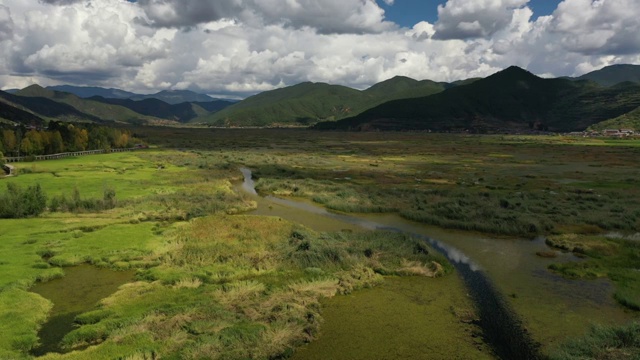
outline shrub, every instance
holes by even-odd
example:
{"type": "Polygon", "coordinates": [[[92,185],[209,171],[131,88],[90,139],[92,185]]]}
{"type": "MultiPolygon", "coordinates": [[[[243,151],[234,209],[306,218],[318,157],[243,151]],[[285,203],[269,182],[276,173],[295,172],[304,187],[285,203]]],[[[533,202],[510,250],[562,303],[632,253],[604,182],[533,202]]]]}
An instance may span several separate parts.
{"type": "Polygon", "coordinates": [[[110,187],[106,187],[103,191],[103,199],[83,199],[80,194],[79,190],[75,187],[72,193],[71,198],[67,198],[64,194],[59,196],[53,197],[49,203],[49,207],[50,211],[65,211],[74,212],[97,211],[109,210],[115,208],[117,204],[116,193],[114,189],[110,187]]]}
{"type": "Polygon", "coordinates": [[[31,186],[24,190],[17,185],[9,182],[5,194],[0,195],[0,218],[22,218],[40,215],[45,210],[47,201],[46,197],[40,185],[38,184],[31,186]]]}

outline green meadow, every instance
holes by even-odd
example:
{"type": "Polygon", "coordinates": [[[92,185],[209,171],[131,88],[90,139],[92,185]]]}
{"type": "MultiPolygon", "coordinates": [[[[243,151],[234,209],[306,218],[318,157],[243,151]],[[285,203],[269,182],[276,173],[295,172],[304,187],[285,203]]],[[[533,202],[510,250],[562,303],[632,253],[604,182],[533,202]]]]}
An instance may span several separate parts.
{"type": "MultiPolygon", "coordinates": [[[[245,358],[270,359],[303,356],[314,358],[313,340],[323,337],[324,319],[323,308],[336,306],[339,315],[354,313],[353,304],[367,304],[367,296],[393,296],[389,289],[408,295],[395,298],[399,309],[429,309],[433,324],[444,331],[432,333],[439,343],[465,333],[456,344],[459,356],[466,358],[491,358],[491,351],[478,339],[473,305],[464,299],[464,289],[446,259],[421,242],[403,234],[374,231],[321,232],[278,217],[243,215],[257,207],[256,201],[236,189],[243,176],[237,168],[244,166],[253,170],[258,193],[314,202],[332,210],[347,213],[391,213],[425,224],[501,237],[548,237],[551,246],[583,254],[585,262],[553,264],[550,270],[572,278],[609,278],[616,285],[615,299],[634,313],[640,303],[640,279],[635,275],[639,256],[636,237],[640,223],[640,168],[637,164],[640,140],[601,140],[552,137],[484,136],[407,133],[341,133],[294,130],[235,130],[172,128],[139,128],[136,133],[157,149],[17,164],[17,176],[0,179],[0,195],[10,182],[24,188],[39,184],[47,198],[48,210],[36,217],[0,221],[0,359],[27,359],[39,344],[38,329],[48,320],[53,303],[30,290],[34,285],[59,280],[72,265],[88,264],[117,271],[134,271],[135,279],[74,318],[74,330],[65,335],[58,347],[60,353],[45,354],[42,359],[122,359],[245,358]],[[420,299],[403,285],[417,280],[425,292],[420,299]],[[110,192],[116,193],[113,207],[94,207],[110,192]],[[296,349],[311,342],[311,346],[297,353],[296,349]],[[74,206],[52,206],[53,201],[74,206]]],[[[377,320],[365,316],[354,322],[355,330],[375,326],[377,320]]],[[[396,326],[419,329],[426,325],[407,321],[396,326]]],[[[397,348],[409,346],[405,338],[398,339],[397,348]]],[[[446,346],[431,354],[446,354],[446,346]]]]}
{"type": "Polygon", "coordinates": [[[12,183],[23,187],[40,184],[49,201],[60,196],[72,197],[75,191],[85,202],[100,199],[106,187],[116,192],[116,207],[100,211],[80,206],[72,212],[48,211],[38,217],[0,220],[0,291],[1,323],[0,358],[30,358],[29,352],[38,346],[38,329],[46,321],[53,303],[29,290],[32,286],[63,277],[70,266],[88,264],[117,271],[136,270],[136,279],[75,318],[76,329],[65,335],[58,347],[63,354],[50,353],[42,358],[86,359],[137,358],[267,358],[292,353],[294,348],[313,339],[321,323],[320,300],[382,283],[385,276],[435,277],[450,274],[452,269],[446,260],[417,241],[403,235],[380,232],[348,233],[319,233],[279,218],[233,215],[256,208],[255,202],[234,191],[232,182],[238,179],[237,169],[228,167],[223,155],[164,150],[91,156],[54,161],[16,164],[18,176],[2,179],[3,184],[12,183]]]}

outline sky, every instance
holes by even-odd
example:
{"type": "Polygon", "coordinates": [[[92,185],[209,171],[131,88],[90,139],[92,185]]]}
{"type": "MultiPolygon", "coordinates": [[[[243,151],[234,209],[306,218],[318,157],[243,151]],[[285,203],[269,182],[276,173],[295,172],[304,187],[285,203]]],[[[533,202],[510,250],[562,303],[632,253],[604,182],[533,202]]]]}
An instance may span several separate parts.
{"type": "Polygon", "coordinates": [[[141,93],[149,93],[170,89],[187,89],[221,97],[242,98],[256,93],[306,81],[331,83],[362,89],[398,75],[438,81],[448,81],[487,76],[512,65],[520,66],[540,76],[576,76],[617,63],[640,64],[640,0],[136,0],[0,0],[0,89],[22,88],[35,83],[45,86],[63,84],[110,87],[141,93]]]}

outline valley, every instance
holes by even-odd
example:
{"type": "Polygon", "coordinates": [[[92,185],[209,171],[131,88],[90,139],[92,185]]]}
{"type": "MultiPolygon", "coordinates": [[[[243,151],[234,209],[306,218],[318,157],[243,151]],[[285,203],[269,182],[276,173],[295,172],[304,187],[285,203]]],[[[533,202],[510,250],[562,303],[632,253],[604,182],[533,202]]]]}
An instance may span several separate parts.
{"type": "Polygon", "coordinates": [[[239,0],[0,0],[0,360],[640,360],[640,20],[639,0],[436,0],[295,0],[291,1],[239,0]]]}
{"type": "Polygon", "coordinates": [[[541,78],[515,65],[484,78],[473,78],[446,83],[398,76],[382,81],[362,90],[321,82],[305,82],[258,93],[241,100],[220,99],[186,90],[161,91],[155,94],[137,94],[117,89],[63,85],[44,88],[34,84],[23,89],[0,93],[0,124],[41,127],[49,121],[83,122],[123,126],[137,125],[204,126],[219,128],[313,128],[321,130],[375,131],[419,131],[503,134],[539,134],[581,132],[586,130],[623,129],[637,130],[637,110],[640,106],[639,65],[612,65],[576,78],[541,78]]]}
{"type": "MultiPolygon", "coordinates": [[[[495,287],[499,297],[534,346],[531,358],[567,359],[575,347],[563,344],[580,337],[605,335],[588,335],[592,322],[632,332],[640,297],[637,272],[638,185],[637,139],[602,139],[553,136],[469,135],[456,134],[320,132],[304,130],[138,127],[130,131],[154,146],[149,150],[14,164],[17,176],[0,180],[3,192],[7,184],[41,187],[49,208],[36,218],[0,220],[0,306],[4,317],[0,358],[29,358],[40,341],[38,329],[48,321],[53,300],[28,291],[55,281],[82,264],[135,274],[133,279],[74,317],[69,331],[44,359],[187,357],[223,358],[288,356],[306,360],[339,349],[349,329],[332,319],[345,319],[362,329],[380,325],[412,330],[394,340],[397,357],[442,358],[454,344],[459,357],[485,359],[506,356],[486,328],[493,318],[471,297],[456,262],[467,258],[495,287]],[[251,170],[258,196],[242,190],[243,167],[251,170]],[[391,308],[365,300],[380,296],[394,302],[391,308]],[[435,331],[433,335],[410,341],[416,332],[435,331]],[[436,249],[445,245],[457,252],[441,253],[436,249]],[[362,317],[361,311],[376,312],[376,318],[362,317]],[[398,313],[406,307],[421,316],[398,313]],[[438,244],[424,241],[423,236],[437,240],[438,244]],[[50,206],[53,199],[66,206],[50,206]]],[[[349,354],[355,358],[368,358],[365,350],[349,354]]],[[[361,349],[372,348],[364,337],[361,349]]],[[[635,355],[633,344],[624,351],[635,355]]]]}

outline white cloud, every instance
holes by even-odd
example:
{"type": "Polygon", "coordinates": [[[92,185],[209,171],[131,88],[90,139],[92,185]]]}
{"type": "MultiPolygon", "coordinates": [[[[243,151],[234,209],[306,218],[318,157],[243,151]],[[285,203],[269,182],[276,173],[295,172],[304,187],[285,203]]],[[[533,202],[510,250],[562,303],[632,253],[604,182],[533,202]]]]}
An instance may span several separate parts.
{"type": "Polygon", "coordinates": [[[640,53],[640,7],[637,0],[601,0],[597,1],[583,0],[567,0],[562,2],[554,13],[551,30],[557,34],[565,49],[586,55],[597,54],[627,55],[640,53]]]}
{"type": "Polygon", "coordinates": [[[455,39],[486,38],[493,35],[507,26],[511,21],[515,10],[524,7],[530,0],[450,0],[444,5],[438,5],[438,14],[439,18],[435,26],[435,38],[444,40],[455,39]]]}
{"type": "Polygon", "coordinates": [[[393,23],[384,21],[384,11],[378,5],[375,0],[269,0],[203,0],[186,2],[182,0],[139,0],[138,3],[145,13],[145,17],[137,19],[141,22],[153,27],[192,27],[200,24],[223,19],[234,19],[257,27],[266,24],[280,24],[294,28],[311,27],[322,33],[351,33],[380,32],[395,27],[393,23]]]}
{"type": "Polygon", "coordinates": [[[10,52],[4,55],[7,63],[11,64],[13,73],[30,76],[35,73],[62,81],[99,81],[117,76],[125,75],[130,68],[140,66],[153,59],[166,56],[169,43],[162,38],[161,32],[153,32],[150,36],[137,32],[133,19],[139,11],[136,6],[127,2],[100,0],[82,3],[78,2],[65,6],[54,6],[41,3],[27,7],[14,1],[6,0],[10,7],[22,10],[19,14],[14,16],[15,33],[10,52]]]}
{"type": "Polygon", "coordinates": [[[0,5],[0,41],[3,41],[12,38],[13,34],[13,19],[12,19],[10,10],[7,6],[0,5]]]}
{"type": "Polygon", "coordinates": [[[544,75],[578,75],[614,63],[640,63],[640,7],[633,6],[636,0],[564,0],[552,15],[534,19],[527,0],[484,0],[472,1],[450,0],[440,8],[440,20],[434,24],[422,21],[409,30],[385,21],[383,10],[372,0],[231,0],[209,1],[146,0],[136,4],[121,0],[34,1],[0,0],[0,84],[2,88],[23,87],[33,82],[47,85],[62,83],[116,87],[131,91],[152,92],[168,88],[196,90],[212,94],[240,96],[306,81],[326,82],[362,88],[397,75],[440,81],[449,81],[487,75],[514,64],[544,75]]]}

